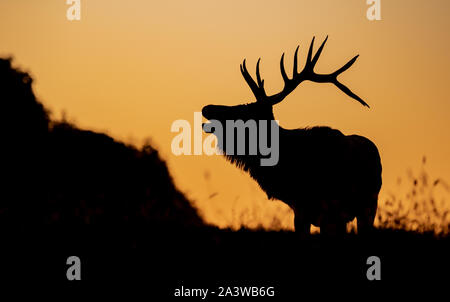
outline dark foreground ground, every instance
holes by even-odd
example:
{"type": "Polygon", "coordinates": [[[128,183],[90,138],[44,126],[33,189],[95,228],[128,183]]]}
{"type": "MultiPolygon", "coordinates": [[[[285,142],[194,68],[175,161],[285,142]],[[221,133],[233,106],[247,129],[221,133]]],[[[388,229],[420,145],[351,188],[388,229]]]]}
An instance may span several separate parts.
{"type": "MultiPolygon", "coordinates": [[[[195,229],[173,230],[147,227],[95,229],[87,227],[71,230],[63,228],[47,228],[17,231],[13,237],[11,230],[3,231],[2,237],[3,245],[0,257],[1,277],[6,281],[20,284],[42,282],[50,284],[65,284],[71,286],[92,285],[106,282],[110,284],[140,284],[150,296],[173,297],[177,288],[206,288],[218,295],[221,287],[234,286],[255,286],[274,287],[275,295],[284,297],[301,296],[303,290],[312,285],[332,283],[351,287],[356,284],[372,286],[376,283],[423,282],[448,282],[450,238],[437,239],[430,235],[383,230],[379,230],[369,237],[363,238],[353,235],[337,240],[328,240],[317,235],[308,240],[298,240],[292,232],[272,232],[241,230],[236,232],[207,227],[195,229]],[[81,281],[66,281],[67,257],[77,255],[81,261],[81,281]],[[366,277],[368,256],[378,256],[381,261],[381,281],[368,281],[366,277]]],[[[207,299],[215,298],[210,294],[207,299]]]]}

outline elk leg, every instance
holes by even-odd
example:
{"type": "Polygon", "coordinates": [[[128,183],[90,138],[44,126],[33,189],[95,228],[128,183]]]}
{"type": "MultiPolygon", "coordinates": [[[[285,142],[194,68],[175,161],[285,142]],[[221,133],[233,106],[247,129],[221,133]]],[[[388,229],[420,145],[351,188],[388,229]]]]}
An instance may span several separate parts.
{"type": "Polygon", "coordinates": [[[331,236],[342,235],[346,234],[347,230],[347,223],[344,221],[325,221],[327,222],[323,222],[320,226],[320,231],[321,235],[331,236]]]}
{"type": "Polygon", "coordinates": [[[308,237],[310,234],[310,229],[311,225],[309,221],[307,220],[305,216],[299,213],[295,213],[294,217],[294,221],[295,233],[301,237],[299,238],[308,238],[308,237]]]}
{"type": "Polygon", "coordinates": [[[357,216],[357,228],[358,234],[366,234],[370,232],[374,227],[375,226],[373,226],[377,210],[378,194],[375,194],[375,195],[365,200],[369,201],[365,204],[365,206],[360,212],[357,216]]]}

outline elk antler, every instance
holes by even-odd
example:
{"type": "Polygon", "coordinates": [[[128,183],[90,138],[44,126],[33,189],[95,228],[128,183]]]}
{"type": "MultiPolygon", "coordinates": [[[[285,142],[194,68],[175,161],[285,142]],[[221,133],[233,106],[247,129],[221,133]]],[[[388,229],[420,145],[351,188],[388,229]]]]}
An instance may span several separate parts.
{"type": "Polygon", "coordinates": [[[365,106],[369,107],[370,106],[357,95],[351,91],[348,87],[338,81],[337,77],[352,66],[358,57],[358,54],[343,66],[331,74],[318,74],[314,72],[314,68],[328,38],[328,35],[312,58],[312,54],[315,37],[313,37],[308,53],[306,62],[304,68],[301,72],[297,72],[297,61],[299,46],[295,49],[292,79],[289,79],[284,68],[284,54],[281,56],[280,65],[281,74],[284,81],[284,87],[282,91],[268,97],[264,89],[264,82],[261,78],[259,69],[260,59],[257,61],[256,72],[257,82],[255,82],[249,73],[246,67],[246,60],[244,59],[243,64],[240,65],[241,73],[258,101],[268,102],[273,105],[279,103],[301,83],[306,80],[307,80],[319,83],[332,83],[338,87],[342,91],[365,106]]]}

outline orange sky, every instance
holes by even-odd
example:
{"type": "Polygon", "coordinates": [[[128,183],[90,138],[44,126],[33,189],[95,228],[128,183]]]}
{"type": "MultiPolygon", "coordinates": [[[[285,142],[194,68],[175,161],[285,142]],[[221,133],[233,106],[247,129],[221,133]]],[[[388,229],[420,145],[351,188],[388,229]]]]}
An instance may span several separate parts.
{"type": "Polygon", "coordinates": [[[382,21],[369,22],[366,18],[366,0],[276,1],[211,1],[83,0],[81,21],[69,22],[66,18],[66,0],[5,0],[0,2],[0,55],[13,55],[17,65],[31,72],[35,80],[35,92],[57,119],[65,109],[69,118],[81,127],[104,131],[117,138],[138,144],[149,136],[167,161],[178,185],[203,212],[207,220],[222,226],[235,225],[243,221],[252,227],[260,223],[268,226],[273,217],[280,217],[282,226],[291,227],[292,223],[286,207],[280,207],[278,202],[270,202],[250,178],[219,156],[175,156],[171,154],[170,143],[175,134],[170,132],[171,123],[178,118],[193,121],[193,113],[207,104],[236,104],[251,101],[253,96],[239,73],[239,65],[245,56],[252,72],[257,59],[262,56],[262,71],[269,94],[283,87],[278,65],[282,52],[286,52],[289,70],[295,45],[301,43],[300,62],[304,62],[306,50],[313,35],[320,41],[328,34],[330,38],[317,66],[317,72],[333,71],[359,52],[360,58],[340,79],[372,106],[367,110],[331,85],[304,83],[283,102],[275,107],[275,116],[285,128],[319,125],[330,125],[348,134],[355,133],[369,137],[380,149],[384,170],[384,184],[381,195],[396,191],[395,182],[398,176],[403,176],[408,168],[418,169],[423,155],[428,157],[427,168],[431,175],[450,180],[450,108],[448,79],[450,74],[449,0],[413,1],[408,0],[382,1],[382,21]]]}

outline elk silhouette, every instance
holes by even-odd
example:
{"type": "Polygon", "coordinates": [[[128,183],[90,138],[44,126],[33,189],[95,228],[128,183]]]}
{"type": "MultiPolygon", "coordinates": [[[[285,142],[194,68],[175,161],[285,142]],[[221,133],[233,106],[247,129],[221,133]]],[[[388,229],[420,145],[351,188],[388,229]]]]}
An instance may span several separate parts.
{"type": "MultiPolygon", "coordinates": [[[[358,233],[366,233],[372,229],[377,209],[378,195],[382,183],[381,174],[381,161],[376,145],[367,138],[357,135],[344,135],[338,130],[322,126],[290,130],[278,126],[279,134],[279,159],[277,164],[272,166],[261,166],[259,160],[263,155],[259,153],[255,155],[238,155],[228,150],[222,150],[227,159],[249,173],[266,193],[269,199],[278,199],[290,206],[294,212],[294,223],[296,232],[306,237],[310,232],[311,224],[320,227],[321,233],[337,235],[346,232],[346,224],[356,217],[358,233]]],[[[280,68],[284,83],[284,87],[281,92],[268,96],[264,89],[264,82],[261,78],[259,70],[260,58],[256,66],[256,83],[246,68],[245,58],[240,67],[242,75],[254,94],[256,102],[234,106],[208,105],[202,109],[203,116],[210,121],[214,120],[224,123],[228,120],[257,121],[265,120],[269,122],[274,120],[273,106],[281,101],[301,83],[307,80],[319,83],[332,83],[349,96],[365,106],[370,107],[362,99],[337,80],[338,76],[351,67],[359,55],[353,58],[342,67],[330,74],[318,74],[313,71],[328,37],[328,35],[313,57],[314,37],[310,45],[304,69],[300,72],[297,71],[297,61],[299,46],[295,50],[292,79],[288,78],[284,66],[284,52],[281,57],[280,68]]],[[[217,134],[203,127],[205,132],[217,134]]],[[[225,144],[218,144],[219,148],[224,149],[225,144]]],[[[222,139],[228,136],[224,133],[222,139]]]]}

